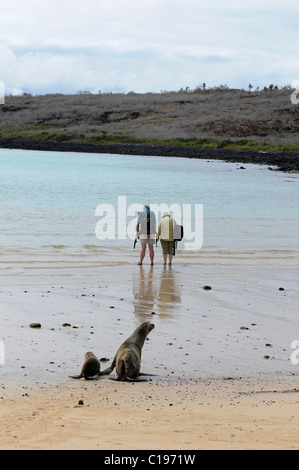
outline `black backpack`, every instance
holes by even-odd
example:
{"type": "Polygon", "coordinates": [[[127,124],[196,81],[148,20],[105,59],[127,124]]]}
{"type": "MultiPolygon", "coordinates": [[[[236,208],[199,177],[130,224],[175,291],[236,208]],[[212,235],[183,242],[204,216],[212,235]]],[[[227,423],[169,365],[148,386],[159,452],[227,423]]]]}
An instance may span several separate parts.
{"type": "Polygon", "coordinates": [[[176,225],[174,226],[173,237],[174,241],[176,241],[177,242],[182,240],[184,236],[184,229],[182,225],[176,225]]]}

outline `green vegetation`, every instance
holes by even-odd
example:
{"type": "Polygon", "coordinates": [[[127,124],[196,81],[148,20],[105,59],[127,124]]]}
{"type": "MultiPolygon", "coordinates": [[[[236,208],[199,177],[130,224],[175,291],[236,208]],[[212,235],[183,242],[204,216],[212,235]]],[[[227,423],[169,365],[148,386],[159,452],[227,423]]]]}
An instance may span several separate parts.
{"type": "Polygon", "coordinates": [[[127,144],[175,146],[198,148],[219,148],[237,150],[245,150],[274,152],[299,152],[299,144],[280,144],[268,142],[257,142],[245,139],[240,140],[201,138],[173,138],[169,139],[157,138],[137,138],[132,136],[116,134],[111,136],[104,131],[101,131],[84,134],[83,132],[76,132],[72,130],[64,129],[42,125],[38,126],[26,126],[19,130],[8,128],[0,130],[0,139],[13,139],[43,141],[68,142],[73,143],[113,145],[127,144]]]}

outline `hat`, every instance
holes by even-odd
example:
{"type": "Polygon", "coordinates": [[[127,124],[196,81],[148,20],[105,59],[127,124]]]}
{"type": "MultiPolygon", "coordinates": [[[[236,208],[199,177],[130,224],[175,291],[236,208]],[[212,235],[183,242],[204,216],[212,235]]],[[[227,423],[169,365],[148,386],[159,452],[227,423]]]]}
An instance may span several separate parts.
{"type": "Polygon", "coordinates": [[[164,212],[162,215],[162,218],[166,217],[170,217],[169,213],[168,212],[164,212]]]}

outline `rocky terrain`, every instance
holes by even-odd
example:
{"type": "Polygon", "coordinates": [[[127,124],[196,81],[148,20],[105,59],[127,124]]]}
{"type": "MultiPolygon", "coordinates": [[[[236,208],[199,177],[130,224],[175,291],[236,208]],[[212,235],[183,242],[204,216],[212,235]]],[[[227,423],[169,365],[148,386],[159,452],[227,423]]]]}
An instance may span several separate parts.
{"type": "Polygon", "coordinates": [[[291,101],[292,90],[288,86],[282,89],[268,88],[252,93],[245,90],[233,90],[226,87],[219,87],[214,89],[204,90],[139,94],[102,94],[94,95],[87,92],[81,92],[75,95],[55,95],[33,96],[27,94],[18,97],[8,96],[4,105],[0,106],[0,147],[49,150],[152,155],[178,156],[192,158],[219,158],[233,161],[262,163],[277,166],[284,171],[299,171],[299,165],[299,105],[294,105],[291,101]]]}

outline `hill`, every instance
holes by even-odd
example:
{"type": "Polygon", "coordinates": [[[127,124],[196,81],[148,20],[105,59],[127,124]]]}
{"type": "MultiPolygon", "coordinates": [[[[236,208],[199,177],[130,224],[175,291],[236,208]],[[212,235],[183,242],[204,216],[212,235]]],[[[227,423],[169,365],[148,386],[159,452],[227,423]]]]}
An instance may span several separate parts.
{"type": "Polygon", "coordinates": [[[214,89],[189,91],[139,94],[134,93],[122,94],[100,94],[96,95],[82,92],[75,95],[54,95],[32,96],[27,94],[17,97],[10,96],[6,98],[6,103],[0,107],[0,142],[2,147],[9,141],[46,143],[106,145],[152,145],[178,147],[197,149],[230,149],[236,151],[292,152],[299,153],[299,106],[291,103],[292,90],[288,87],[280,90],[273,88],[249,93],[244,90],[233,90],[223,86],[214,89]]]}

